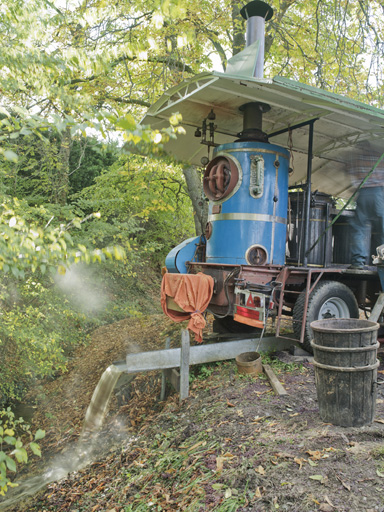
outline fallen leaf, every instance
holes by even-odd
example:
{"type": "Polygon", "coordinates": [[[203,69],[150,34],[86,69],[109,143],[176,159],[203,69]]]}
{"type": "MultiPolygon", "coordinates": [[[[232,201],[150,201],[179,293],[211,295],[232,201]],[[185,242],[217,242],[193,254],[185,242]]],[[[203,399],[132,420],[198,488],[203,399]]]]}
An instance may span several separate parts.
{"type": "Polygon", "coordinates": [[[216,465],[217,471],[221,471],[223,470],[223,466],[224,458],[219,456],[219,457],[216,458],[216,465]]]}
{"type": "Polygon", "coordinates": [[[257,487],[255,492],[255,496],[258,498],[261,498],[262,496],[262,494],[260,488],[261,487],[257,487]]]}
{"type": "Polygon", "coordinates": [[[236,411],[239,417],[244,417],[244,414],[242,410],[238,410],[236,411]]]}
{"type": "Polygon", "coordinates": [[[251,423],[257,423],[264,419],[266,417],[264,416],[261,417],[258,416],[254,417],[254,418],[251,423]]]}
{"type": "Polygon", "coordinates": [[[193,451],[194,450],[200,446],[204,446],[208,443],[205,441],[200,441],[189,448],[188,447],[187,452],[193,451]]]}
{"type": "Polygon", "coordinates": [[[318,451],[307,450],[306,453],[309,454],[311,459],[314,460],[320,460],[322,456],[321,452],[317,450],[318,451]]]}
{"type": "Polygon", "coordinates": [[[265,475],[265,470],[260,464],[256,470],[256,472],[262,475],[265,475]]]}
{"type": "Polygon", "coordinates": [[[294,459],[294,463],[295,461],[299,466],[300,471],[302,469],[302,465],[306,460],[307,459],[299,458],[295,457],[294,459]]]}
{"type": "Polygon", "coordinates": [[[384,424],[384,420],[380,419],[375,419],[374,421],[378,423],[384,424]]]}
{"type": "Polygon", "coordinates": [[[378,470],[376,470],[376,473],[379,477],[384,478],[384,473],[383,473],[378,470]]]}
{"type": "Polygon", "coordinates": [[[228,398],[227,401],[227,406],[230,407],[235,407],[235,405],[228,401],[228,398]]]}
{"type": "Polygon", "coordinates": [[[225,494],[225,498],[229,498],[232,496],[232,492],[231,489],[226,489],[225,494]]]}
{"type": "Polygon", "coordinates": [[[328,497],[329,496],[324,496],[325,501],[333,508],[336,508],[332,503],[328,497]]]}
{"type": "Polygon", "coordinates": [[[339,481],[340,481],[344,488],[348,490],[349,491],[351,491],[351,487],[347,484],[338,476],[337,477],[339,481]]]}
{"type": "Polygon", "coordinates": [[[318,481],[323,482],[324,477],[322,476],[324,475],[310,475],[309,477],[310,479],[318,481]]]}
{"type": "Polygon", "coordinates": [[[290,417],[294,417],[299,415],[299,413],[294,413],[289,415],[290,417]]]}
{"type": "Polygon", "coordinates": [[[318,464],[312,460],[310,459],[308,459],[308,461],[309,465],[313,467],[318,466],[318,464]]]}

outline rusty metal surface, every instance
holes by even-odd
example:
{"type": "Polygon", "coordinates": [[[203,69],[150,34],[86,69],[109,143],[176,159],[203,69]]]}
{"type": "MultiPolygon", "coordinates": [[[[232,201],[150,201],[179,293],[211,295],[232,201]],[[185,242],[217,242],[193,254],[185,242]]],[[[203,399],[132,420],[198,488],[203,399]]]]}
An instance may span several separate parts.
{"type": "Polygon", "coordinates": [[[380,291],[380,282],[375,266],[368,269],[349,269],[344,266],[332,267],[304,267],[268,265],[262,267],[250,266],[239,266],[220,264],[192,263],[191,267],[195,273],[200,271],[212,276],[215,281],[214,292],[209,309],[215,315],[233,315],[235,279],[254,284],[266,285],[272,281],[281,283],[274,295],[274,301],[277,307],[276,330],[276,336],[280,336],[281,322],[282,315],[290,314],[299,294],[304,290],[306,294],[300,341],[304,340],[304,333],[309,297],[315,287],[322,278],[341,281],[351,288],[357,296],[361,295],[361,288],[367,288],[367,306],[373,305],[380,291]],[[234,269],[238,269],[238,274],[229,280],[225,287],[225,281],[234,269]]]}

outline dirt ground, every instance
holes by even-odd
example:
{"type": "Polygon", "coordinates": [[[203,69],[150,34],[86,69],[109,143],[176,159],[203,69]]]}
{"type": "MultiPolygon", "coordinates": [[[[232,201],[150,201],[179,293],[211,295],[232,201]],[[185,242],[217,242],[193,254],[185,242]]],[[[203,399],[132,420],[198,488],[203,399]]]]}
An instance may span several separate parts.
{"type": "MultiPolygon", "coordinates": [[[[66,478],[50,484],[31,498],[10,508],[13,512],[40,511],[102,512],[186,511],[195,512],[215,510],[219,512],[272,511],[341,511],[361,512],[384,511],[384,386],[378,386],[377,409],[374,423],[363,427],[338,427],[321,421],[317,402],[313,363],[294,363],[289,352],[282,352],[263,360],[269,363],[289,394],[276,397],[264,375],[255,378],[239,375],[234,361],[196,368],[191,371],[190,397],[180,404],[176,393],[171,392],[165,401],[160,402],[161,377],[159,372],[141,375],[113,398],[102,432],[93,444],[92,462],[82,469],[71,471],[66,478]]],[[[39,384],[30,394],[37,406],[33,424],[48,431],[42,444],[43,458],[32,465],[32,470],[40,472],[60,454],[68,459],[79,440],[83,419],[93,391],[103,371],[113,362],[123,358],[127,352],[164,348],[166,336],[171,336],[173,347],[180,342],[180,325],[173,324],[161,314],[141,319],[129,319],[95,330],[91,345],[77,352],[66,374],[53,381],[39,384]]],[[[383,377],[384,366],[382,362],[378,374],[383,377]]]]}

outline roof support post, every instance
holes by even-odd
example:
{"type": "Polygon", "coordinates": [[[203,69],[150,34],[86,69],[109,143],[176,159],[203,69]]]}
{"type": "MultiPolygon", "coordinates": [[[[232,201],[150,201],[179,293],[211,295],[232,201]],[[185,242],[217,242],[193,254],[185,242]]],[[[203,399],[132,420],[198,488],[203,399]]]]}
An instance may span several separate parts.
{"type": "Polygon", "coordinates": [[[312,170],[313,148],[314,122],[313,120],[309,125],[308,157],[307,164],[307,170],[306,193],[305,207],[304,228],[304,240],[302,245],[303,249],[303,266],[306,267],[308,259],[307,253],[308,247],[308,240],[309,226],[310,214],[311,192],[311,180],[312,170]]]}

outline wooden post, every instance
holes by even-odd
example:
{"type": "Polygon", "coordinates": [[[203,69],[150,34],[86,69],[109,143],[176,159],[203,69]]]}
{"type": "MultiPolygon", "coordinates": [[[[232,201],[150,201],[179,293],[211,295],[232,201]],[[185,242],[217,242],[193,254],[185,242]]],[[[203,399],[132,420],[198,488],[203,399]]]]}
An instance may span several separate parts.
{"type": "Polygon", "coordinates": [[[382,313],[384,305],[384,294],[382,291],[378,297],[378,298],[373,308],[369,317],[369,320],[377,323],[382,313]]]}
{"type": "MultiPolygon", "coordinates": [[[[161,388],[160,401],[164,401],[165,397],[166,389],[166,370],[162,370],[162,377],[161,388]]],[[[166,340],[165,349],[169,349],[170,347],[170,337],[167,337],[166,340]]]]}
{"type": "Polygon", "coordinates": [[[183,329],[181,335],[181,346],[180,369],[180,402],[188,397],[189,393],[189,374],[190,352],[190,339],[188,330],[183,329]]]}

